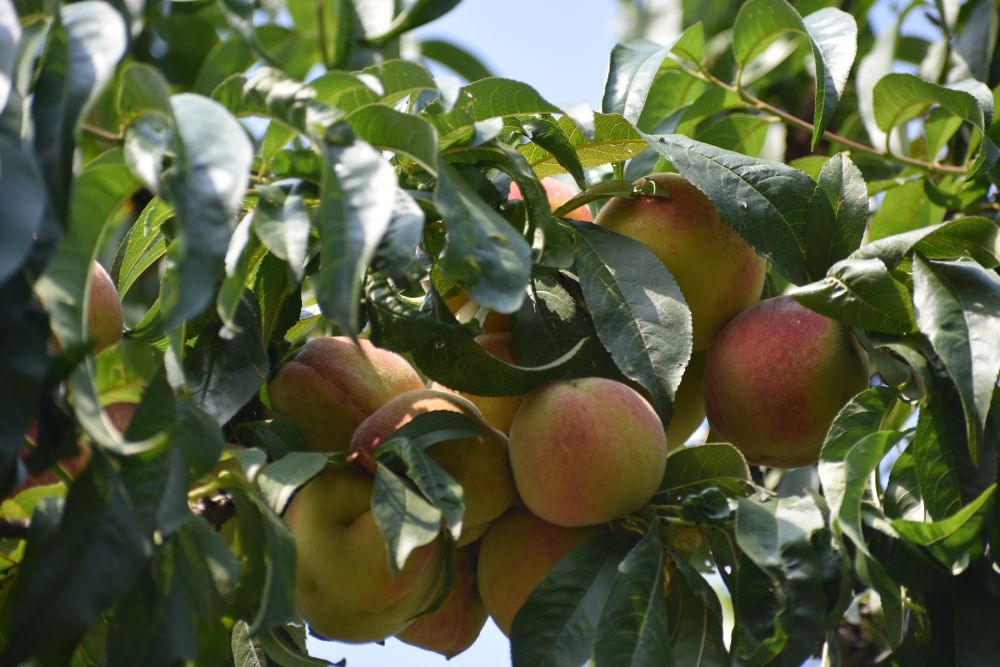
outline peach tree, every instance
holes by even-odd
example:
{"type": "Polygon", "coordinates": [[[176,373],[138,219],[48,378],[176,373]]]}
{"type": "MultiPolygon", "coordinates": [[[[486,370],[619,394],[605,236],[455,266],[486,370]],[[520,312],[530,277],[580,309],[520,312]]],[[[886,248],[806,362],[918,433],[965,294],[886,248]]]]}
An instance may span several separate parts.
{"type": "MultiPolygon", "coordinates": [[[[993,0],[911,2],[877,35],[867,19],[873,2],[763,0],[622,4],[626,37],[613,49],[601,108],[554,106],[527,83],[497,77],[458,44],[417,38],[412,31],[452,10],[460,0],[104,1],[0,0],[0,531],[0,664],[311,664],[295,596],[296,545],[281,515],[298,489],[346,456],[312,449],[301,427],[273,410],[267,380],[311,338],[357,336],[406,357],[423,379],[477,397],[522,395],[553,381],[597,376],[626,383],[647,400],[665,430],[670,426],[681,381],[694,362],[690,309],[673,275],[647,244],[567,216],[584,205],[596,215],[608,200],[655,196],[636,180],[655,172],[677,172],[712,204],[723,224],[768,263],[760,297],[784,295],[850,330],[870,360],[870,386],[852,396],[829,425],[814,464],[788,471],[756,465],[715,433],[670,452],[654,497],[560,559],[519,609],[510,630],[513,665],[798,665],[813,655],[832,665],[993,665],[1000,654],[1000,517],[995,506],[1000,440],[1000,197],[998,6],[993,0]],[[109,299],[90,285],[95,260],[107,266],[124,311],[125,335],[99,351],[93,316],[109,299]],[[476,340],[490,316],[509,316],[510,359],[488,353],[476,340]],[[552,210],[542,178],[552,175],[579,192],[552,210]],[[904,17],[924,14],[931,38],[904,33],[904,17]]],[[[429,444],[476,436],[478,425],[460,414],[431,412],[397,431],[390,446],[361,462],[376,477],[370,503],[394,568],[435,539],[447,545],[443,597],[454,579],[456,530],[465,509],[461,487],[424,452],[429,444]]]]}

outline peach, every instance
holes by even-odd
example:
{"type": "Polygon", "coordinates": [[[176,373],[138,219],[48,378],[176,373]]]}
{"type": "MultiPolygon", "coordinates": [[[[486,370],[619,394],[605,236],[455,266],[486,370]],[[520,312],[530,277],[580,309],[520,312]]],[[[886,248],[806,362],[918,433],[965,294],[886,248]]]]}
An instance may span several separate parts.
{"type": "Polygon", "coordinates": [[[682,447],[685,443],[704,421],[705,415],[703,384],[704,370],[707,359],[707,352],[696,352],[692,356],[685,371],[680,384],[675,393],[671,419],[666,432],[668,447],[671,451],[682,447]]]}
{"type": "Polygon", "coordinates": [[[88,318],[89,332],[93,340],[95,353],[112,346],[121,340],[124,326],[121,302],[116,288],[110,276],[100,263],[94,262],[92,266],[89,285],[88,318]]]}
{"type": "Polygon", "coordinates": [[[637,510],[647,503],[659,487],[666,466],[667,440],[662,422],[645,398],[630,386],[604,378],[581,378],[544,384],[525,396],[511,426],[509,450],[516,487],[527,508],[544,520],[562,526],[582,526],[603,523],[637,510]]]}
{"type": "Polygon", "coordinates": [[[423,380],[405,359],[393,352],[379,348],[364,338],[354,341],[347,337],[327,337],[311,340],[277,370],[268,385],[272,414],[290,418],[302,430],[311,448],[323,452],[347,450],[354,431],[362,421],[394,397],[406,392],[424,388],[423,380]]]}
{"type": "MultiPolygon", "coordinates": [[[[545,177],[540,181],[547,195],[552,212],[556,210],[568,201],[579,194],[578,191],[556,179],[551,177],[545,177]]],[[[593,218],[588,206],[584,205],[566,214],[565,218],[581,221],[592,222],[593,218]]],[[[519,200],[523,198],[521,191],[516,182],[512,182],[508,198],[510,200],[519,200]]]]}
{"type": "MultiPolygon", "coordinates": [[[[514,497],[514,485],[508,459],[506,436],[482,422],[484,432],[480,437],[443,441],[428,448],[427,453],[449,473],[463,488],[465,507],[462,535],[459,540],[460,547],[468,544],[481,534],[481,527],[489,524],[509,507],[514,497]]],[[[371,453],[390,438],[394,432],[418,415],[438,410],[463,413],[481,422],[483,418],[474,405],[467,400],[454,394],[430,389],[425,389],[401,395],[390,401],[359,425],[351,441],[351,451],[363,450],[371,453]]]]}
{"type": "Polygon", "coordinates": [[[847,327],[803,307],[790,297],[782,296],[764,301],[738,315],[720,333],[709,353],[705,374],[705,399],[707,416],[711,427],[743,452],[749,462],[773,467],[797,467],[816,462],[826,434],[838,411],[856,394],[866,388],[869,375],[866,356],[847,327]]]}
{"type": "Polygon", "coordinates": [[[417,618],[397,635],[397,639],[411,645],[439,653],[449,659],[461,653],[471,646],[478,637],[486,621],[487,614],[476,583],[476,567],[474,547],[465,547],[457,552],[454,578],[450,592],[437,610],[431,613],[417,618]]]}
{"type": "Polygon", "coordinates": [[[561,527],[545,522],[523,508],[510,511],[493,524],[482,540],[477,571],[479,589],[486,609],[504,634],[510,636],[514,618],[532,592],[548,575],[551,569],[574,548],[606,531],[605,527],[561,527]]]}
{"type": "Polygon", "coordinates": [[[705,350],[716,334],[730,318],[759,300],[764,283],[766,263],[748,244],[723,222],[717,210],[705,196],[678,174],[652,174],[635,182],[638,187],[651,180],[659,192],[667,196],[640,196],[633,199],[613,198],[601,209],[594,223],[643,243],[668,267],[692,312],[693,350],[705,350]]]}
{"type": "Polygon", "coordinates": [[[296,548],[295,607],[317,635],[334,640],[356,643],[380,641],[399,632],[432,601],[442,585],[446,562],[445,544],[440,537],[414,550],[399,573],[393,575],[389,569],[386,543],[376,524],[370,508],[373,479],[359,470],[330,467],[299,490],[293,497],[284,514],[284,519],[294,539],[296,548]]]}

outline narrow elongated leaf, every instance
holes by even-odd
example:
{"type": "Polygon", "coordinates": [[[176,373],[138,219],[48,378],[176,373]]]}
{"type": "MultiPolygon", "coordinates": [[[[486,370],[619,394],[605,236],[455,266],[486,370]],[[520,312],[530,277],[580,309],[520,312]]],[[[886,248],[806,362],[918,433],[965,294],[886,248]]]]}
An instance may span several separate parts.
{"type": "Polygon", "coordinates": [[[852,252],[860,246],[869,213],[868,194],[865,181],[860,171],[845,153],[839,153],[825,162],[819,174],[818,183],[826,191],[837,217],[837,231],[842,237],[835,242],[835,247],[842,251],[849,248],[852,252]]]}
{"type": "Polygon", "coordinates": [[[987,218],[969,216],[878,240],[861,247],[850,256],[854,258],[880,258],[891,270],[902,263],[913,250],[928,259],[952,260],[970,256],[988,269],[1000,265],[1000,224],[987,218]]]}
{"type": "Polygon", "coordinates": [[[460,0],[416,0],[394,19],[388,31],[375,37],[371,37],[368,41],[374,44],[382,44],[392,38],[421,26],[447,13],[459,4],[460,0]]]}
{"type": "Polygon", "coordinates": [[[73,155],[78,124],[96,98],[110,80],[126,49],[126,28],[121,15],[110,4],[97,0],[86,0],[78,3],[62,6],[60,10],[61,28],[56,30],[50,40],[44,63],[35,87],[32,109],[35,128],[35,148],[58,212],[64,214],[68,205],[73,155]]]}
{"type": "Polygon", "coordinates": [[[531,141],[552,154],[560,165],[571,175],[578,186],[582,189],[587,189],[582,165],[576,151],[564,132],[556,122],[542,118],[535,118],[524,121],[521,125],[531,141]]]}
{"type": "Polygon", "coordinates": [[[447,67],[470,82],[489,77],[494,75],[476,56],[454,43],[441,40],[432,39],[420,41],[420,51],[422,56],[447,67]]]}
{"type": "Polygon", "coordinates": [[[438,157],[436,131],[432,125],[420,117],[400,112],[380,104],[373,104],[359,108],[347,116],[347,121],[358,136],[374,146],[384,150],[388,150],[408,156],[432,174],[436,174],[438,157]]]}
{"type": "Polygon", "coordinates": [[[895,422],[893,413],[899,394],[898,390],[887,387],[873,387],[857,395],[843,407],[834,420],[827,434],[821,453],[821,459],[827,461],[839,461],[844,459],[852,447],[865,437],[885,428],[898,428],[902,425],[895,422]]]}
{"type": "Polygon", "coordinates": [[[54,212],[50,210],[46,184],[41,169],[29,147],[22,144],[20,138],[5,131],[0,131],[0,216],[3,220],[0,230],[0,282],[5,282],[21,268],[31,250],[36,236],[46,219],[51,219],[54,212]]]}
{"type": "Polygon", "coordinates": [[[359,299],[365,273],[388,226],[391,217],[394,193],[397,188],[394,170],[370,145],[359,139],[346,146],[329,145],[324,148],[325,166],[318,221],[321,243],[321,268],[319,276],[317,300],[323,313],[346,333],[354,336],[359,330],[359,299]]]}
{"type": "Polygon", "coordinates": [[[823,277],[832,263],[847,256],[854,248],[849,246],[851,235],[842,232],[826,191],[804,173],[783,164],[754,159],[689,139],[681,135],[646,136],[649,145],[710,199],[726,222],[756,250],[770,260],[781,274],[793,283],[802,284],[823,277]]]}
{"type": "Polygon", "coordinates": [[[612,51],[611,60],[602,103],[602,112],[607,113],[617,113],[633,123],[637,122],[642,112],[647,96],[662,63],[669,53],[671,48],[646,40],[639,40],[624,44],[617,44],[612,51]]]}
{"type": "Polygon", "coordinates": [[[412,196],[405,191],[397,188],[389,225],[377,249],[373,262],[374,267],[400,281],[404,280],[408,269],[413,264],[422,235],[425,219],[424,213],[412,196]]]}
{"type": "Polygon", "coordinates": [[[386,542],[388,562],[391,572],[396,573],[402,569],[413,550],[433,541],[440,531],[442,513],[419,494],[403,479],[384,465],[379,465],[376,472],[371,504],[372,512],[378,527],[386,542]]]}
{"type": "Polygon", "coordinates": [[[120,296],[124,298],[141,275],[161,258],[167,251],[166,237],[160,232],[160,227],[173,216],[173,208],[158,197],[154,197],[138,217],[122,240],[115,257],[111,272],[120,296]]]}
{"type": "MultiPolygon", "coordinates": [[[[457,541],[462,532],[465,506],[463,489],[445,469],[428,455],[423,448],[404,438],[397,439],[393,436],[377,448],[375,458],[379,463],[389,466],[413,482],[417,488],[440,512],[453,538],[457,541]]],[[[446,437],[433,437],[434,443],[452,438],[446,437]]]]}
{"type": "Polygon", "coordinates": [[[322,472],[327,463],[327,457],[323,454],[315,452],[290,452],[278,460],[262,468],[257,479],[257,483],[268,506],[277,514],[283,513],[292,495],[297,489],[322,472]]]}
{"type": "MultiPolygon", "coordinates": [[[[555,123],[563,132],[577,153],[580,163],[584,168],[625,161],[647,150],[648,146],[646,142],[636,131],[633,125],[618,114],[594,114],[594,134],[588,138],[573,121],[564,116],[555,123]]],[[[566,168],[560,163],[556,156],[538,144],[530,143],[517,147],[527,159],[538,176],[542,177],[566,172],[566,168]]]]}
{"type": "Polygon", "coordinates": [[[988,488],[977,498],[950,517],[930,523],[911,521],[899,519],[892,521],[892,525],[902,538],[926,547],[937,560],[950,569],[953,574],[958,574],[967,568],[970,561],[983,553],[985,538],[984,527],[992,509],[996,488],[995,484],[988,488]]]}
{"type": "Polygon", "coordinates": [[[828,274],[823,280],[790,290],[788,294],[810,309],[849,325],[872,331],[888,333],[913,333],[916,328],[910,293],[904,284],[898,281],[879,259],[847,259],[833,265],[828,274]]]}
{"type": "Polygon", "coordinates": [[[663,593],[664,587],[663,552],[660,537],[660,528],[655,522],[643,538],[618,565],[597,630],[594,658],[596,664],[629,667],[673,666],[672,652],[667,633],[666,601],[663,593]]]}
{"type": "Polygon", "coordinates": [[[984,170],[992,168],[1000,158],[1000,149],[987,133],[992,122],[993,102],[992,94],[987,86],[981,82],[968,80],[946,87],[925,81],[911,74],[891,73],[882,78],[874,88],[875,120],[882,131],[887,132],[921,114],[933,105],[940,105],[975,128],[982,136],[982,142],[970,172],[970,178],[979,175],[984,170]]]}
{"type": "Polygon", "coordinates": [[[275,186],[257,185],[257,191],[260,198],[257,206],[252,215],[253,230],[264,245],[277,257],[287,261],[289,268],[300,282],[304,276],[308,255],[311,224],[311,219],[302,195],[298,193],[294,185],[287,194],[284,189],[275,186]]]}
{"type": "Polygon", "coordinates": [[[447,112],[439,105],[433,105],[428,110],[428,117],[437,128],[444,146],[468,142],[473,138],[475,125],[484,121],[528,114],[562,113],[558,108],[547,101],[534,89],[523,83],[507,79],[491,77],[472,82],[460,90],[454,108],[447,112]]]}
{"type": "Polygon", "coordinates": [[[918,256],[914,260],[914,303],[919,329],[927,336],[955,384],[965,410],[968,445],[974,462],[978,461],[981,440],[1000,367],[1000,278],[972,262],[949,263],[926,261],[918,256]]]}
{"type": "Polygon", "coordinates": [[[441,268],[446,276],[461,284],[476,302],[498,312],[509,313],[516,311],[523,301],[530,276],[531,258],[530,247],[511,225],[485,202],[455,169],[449,166],[443,166],[434,201],[443,215],[448,229],[448,242],[441,268]]]}
{"type": "Polygon", "coordinates": [[[691,354],[691,315],[681,292],[667,269],[651,251],[639,242],[595,226],[577,225],[579,239],[576,266],[584,299],[590,310],[598,335],[624,375],[640,384],[650,392],[652,403],[664,424],[669,423],[674,395],[691,354]]]}
{"type": "Polygon", "coordinates": [[[736,19],[733,35],[733,54],[741,68],[747,66],[778,39],[788,32],[800,33],[808,37],[812,47],[815,69],[816,84],[814,126],[812,141],[813,147],[819,141],[841,98],[857,51],[857,25],[852,15],[835,8],[824,8],[803,19],[786,0],[752,0],[742,5],[736,19]]]}
{"type": "Polygon", "coordinates": [[[955,400],[953,392],[939,384],[933,386],[919,412],[916,431],[910,448],[914,463],[914,477],[918,487],[923,515],[918,517],[901,517],[921,521],[942,519],[960,510],[962,506],[962,496],[957,461],[965,447],[963,430],[954,427],[964,417],[959,401],[955,400]]]}
{"type": "Polygon", "coordinates": [[[609,534],[594,539],[576,548],[554,567],[544,581],[536,587],[515,617],[512,627],[512,662],[515,667],[578,667],[590,657],[595,643],[598,625],[619,564],[626,554],[626,550],[609,534]]]}

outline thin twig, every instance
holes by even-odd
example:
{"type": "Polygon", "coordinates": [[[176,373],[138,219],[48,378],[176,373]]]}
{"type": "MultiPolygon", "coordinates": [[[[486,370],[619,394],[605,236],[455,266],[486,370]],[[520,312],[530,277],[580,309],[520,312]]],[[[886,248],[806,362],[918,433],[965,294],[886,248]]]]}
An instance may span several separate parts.
{"type": "Polygon", "coordinates": [[[82,123],[80,127],[84,132],[113,143],[121,143],[124,139],[123,135],[106,130],[102,128],[85,123],[82,123]]]}

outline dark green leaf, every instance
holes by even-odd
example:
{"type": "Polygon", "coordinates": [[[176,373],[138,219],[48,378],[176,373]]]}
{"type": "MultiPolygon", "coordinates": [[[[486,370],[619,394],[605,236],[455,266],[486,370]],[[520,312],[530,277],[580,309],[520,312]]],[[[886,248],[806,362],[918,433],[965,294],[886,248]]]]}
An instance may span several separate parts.
{"type": "Polygon", "coordinates": [[[1000,280],[994,272],[984,270],[973,262],[944,263],[924,260],[918,256],[914,260],[914,300],[917,322],[921,330],[928,338],[958,390],[966,417],[966,428],[969,450],[974,462],[978,460],[981,440],[1000,367],[1000,280]]]}
{"type": "Polygon", "coordinates": [[[598,627],[594,653],[595,664],[628,667],[673,666],[672,652],[667,633],[667,619],[664,586],[663,554],[659,526],[654,523],[643,538],[618,565],[598,627]]]}
{"type": "Polygon", "coordinates": [[[42,229],[43,221],[50,218],[53,212],[49,208],[46,186],[40,166],[28,147],[23,144],[20,138],[0,130],[0,162],[2,166],[0,173],[0,214],[5,222],[0,227],[0,282],[5,282],[21,268],[31,250],[37,233],[42,229]]]}
{"type": "Polygon", "coordinates": [[[860,245],[869,215],[868,193],[865,181],[860,171],[845,153],[839,153],[825,162],[819,173],[818,182],[827,193],[837,217],[837,231],[840,237],[835,245],[842,251],[848,249],[853,252],[860,245]]]}
{"type": "Polygon", "coordinates": [[[850,235],[842,233],[826,191],[805,174],[783,164],[754,159],[691,140],[681,135],[664,135],[656,137],[647,135],[648,143],[712,201],[726,223],[760,253],[770,260],[782,275],[795,284],[803,284],[823,276],[831,264],[845,257],[853,250],[848,241],[850,235]]]}
{"type": "Polygon", "coordinates": [[[420,51],[422,56],[447,67],[470,82],[493,76],[492,72],[476,57],[471,53],[463,48],[451,42],[431,39],[420,41],[420,51]]]}
{"type": "Polygon", "coordinates": [[[239,620],[234,624],[231,635],[231,649],[233,662],[235,667],[267,667],[268,663],[267,655],[262,645],[261,639],[250,636],[248,625],[245,621],[239,620]]]}
{"type": "MultiPolygon", "coordinates": [[[[462,531],[465,506],[463,489],[445,469],[428,455],[422,447],[399,437],[398,433],[377,448],[375,455],[376,461],[384,465],[388,465],[411,481],[423,495],[427,499],[439,510],[453,538],[457,541],[462,531]]],[[[435,442],[450,439],[447,434],[439,439],[436,434],[430,434],[435,442]]]]}
{"type": "Polygon", "coordinates": [[[392,24],[388,31],[378,36],[369,38],[369,42],[378,45],[382,44],[390,39],[428,23],[450,11],[459,4],[460,0],[417,0],[411,4],[393,20],[392,24]]]}
{"type": "Polygon", "coordinates": [[[293,185],[290,192],[275,186],[258,185],[257,190],[260,197],[257,208],[253,212],[252,222],[254,231],[263,244],[277,257],[286,261],[295,278],[300,281],[304,276],[306,262],[308,258],[311,220],[302,196],[293,185]]]}
{"type": "Polygon", "coordinates": [[[617,44],[612,51],[608,77],[606,82],[602,106],[603,113],[616,113],[633,123],[637,122],[642,112],[647,96],[662,63],[669,53],[670,48],[647,40],[639,40],[624,44],[617,44]]]}
{"type": "Polygon", "coordinates": [[[123,239],[117,251],[111,273],[115,281],[120,295],[124,297],[143,273],[157,262],[167,252],[167,242],[159,228],[173,216],[173,208],[158,197],[154,197],[134,222],[123,239]]]}
{"type": "Polygon", "coordinates": [[[381,104],[372,104],[361,107],[349,114],[346,119],[356,134],[369,143],[378,148],[406,155],[432,174],[436,174],[438,157],[436,132],[433,126],[422,118],[397,111],[381,104]]]}
{"type": "Polygon", "coordinates": [[[660,486],[659,494],[684,494],[702,485],[725,482],[749,482],[751,478],[749,468],[741,452],[730,444],[724,443],[710,443],[702,445],[681,448],[671,453],[668,457],[665,476],[660,486]]]}
{"type": "Polygon", "coordinates": [[[0,112],[6,105],[11,91],[17,58],[18,44],[21,38],[21,28],[16,9],[11,0],[1,0],[0,5],[0,112]]]}
{"type": "Polygon", "coordinates": [[[969,256],[987,268],[992,268],[1000,264],[1000,225],[990,219],[979,217],[962,217],[940,224],[893,236],[867,244],[851,254],[851,258],[880,258],[891,270],[901,264],[913,250],[928,259],[940,259],[951,260],[969,256]]]}
{"type": "Polygon", "coordinates": [[[576,548],[552,568],[545,580],[536,587],[515,617],[512,627],[512,662],[515,667],[578,667],[589,658],[596,642],[598,625],[619,566],[627,551],[609,534],[594,539],[576,548]]]}
{"type": "Polygon", "coordinates": [[[806,307],[848,325],[885,333],[913,333],[916,328],[910,293],[906,286],[893,276],[880,259],[846,259],[833,265],[823,280],[790,290],[789,294],[806,307]]]}
{"type": "Polygon", "coordinates": [[[650,393],[653,405],[664,424],[669,423],[674,395],[691,354],[691,317],[683,296],[666,267],[648,248],[636,241],[593,225],[579,224],[577,228],[579,236],[576,271],[580,277],[583,296],[589,308],[599,337],[625,376],[639,383],[650,393]]]}
{"type": "Polygon", "coordinates": [[[407,271],[414,262],[423,231],[425,219],[423,211],[412,196],[402,189],[396,189],[389,226],[378,247],[372,263],[375,268],[400,281],[407,275],[407,271]]]}
{"type": "Polygon", "coordinates": [[[316,476],[326,467],[327,457],[323,454],[312,452],[291,452],[278,460],[262,468],[256,481],[267,505],[276,513],[282,514],[293,494],[297,489],[316,476]]]}

